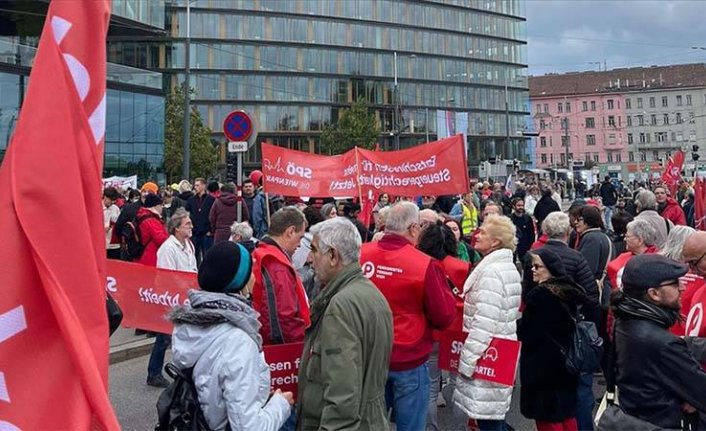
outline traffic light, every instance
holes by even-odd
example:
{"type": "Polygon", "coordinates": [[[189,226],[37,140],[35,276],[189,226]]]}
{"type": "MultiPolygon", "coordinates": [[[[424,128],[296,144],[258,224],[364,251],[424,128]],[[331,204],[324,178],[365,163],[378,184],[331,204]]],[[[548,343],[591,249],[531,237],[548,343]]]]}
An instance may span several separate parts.
{"type": "Polygon", "coordinates": [[[692,160],[694,161],[698,161],[700,157],[699,153],[698,155],[699,146],[697,145],[693,145],[692,148],[692,160]]]}

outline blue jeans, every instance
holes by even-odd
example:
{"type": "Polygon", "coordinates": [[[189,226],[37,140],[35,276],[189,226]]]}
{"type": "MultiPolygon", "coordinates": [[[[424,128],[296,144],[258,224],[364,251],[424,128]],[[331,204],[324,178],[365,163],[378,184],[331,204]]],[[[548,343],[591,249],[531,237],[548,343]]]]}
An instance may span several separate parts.
{"type": "Polygon", "coordinates": [[[582,431],[593,431],[593,411],[595,404],[595,398],[593,392],[593,373],[582,373],[579,378],[579,382],[577,390],[577,406],[576,417],[578,429],[582,431]]]}
{"type": "Polygon", "coordinates": [[[194,245],[195,253],[198,265],[202,262],[207,252],[213,244],[213,236],[203,235],[194,235],[191,239],[194,245]]]}
{"type": "Polygon", "coordinates": [[[297,409],[296,405],[292,406],[290,415],[284,424],[279,430],[280,431],[295,431],[297,426],[297,409]]]}
{"type": "Polygon", "coordinates": [[[614,204],[613,206],[605,206],[604,209],[604,221],[605,227],[607,231],[611,231],[613,230],[611,218],[615,209],[615,208],[614,204]]]}
{"type": "Polygon", "coordinates": [[[507,431],[507,425],[505,420],[476,420],[480,431],[507,431]]]}
{"type": "Polygon", "coordinates": [[[158,333],[155,338],[155,340],[148,364],[148,378],[157,377],[155,376],[161,375],[164,364],[165,353],[171,343],[171,337],[170,335],[158,333]]]}
{"type": "Polygon", "coordinates": [[[423,430],[425,426],[429,400],[430,384],[428,365],[425,363],[416,368],[405,371],[390,371],[386,382],[385,397],[387,408],[393,408],[393,415],[398,431],[416,431],[423,430]]]}
{"type": "Polygon", "coordinates": [[[438,355],[439,345],[436,341],[427,363],[430,377],[430,389],[426,426],[427,431],[436,431],[439,429],[438,424],[438,415],[437,398],[440,391],[441,375],[441,371],[438,367],[438,355]]]}

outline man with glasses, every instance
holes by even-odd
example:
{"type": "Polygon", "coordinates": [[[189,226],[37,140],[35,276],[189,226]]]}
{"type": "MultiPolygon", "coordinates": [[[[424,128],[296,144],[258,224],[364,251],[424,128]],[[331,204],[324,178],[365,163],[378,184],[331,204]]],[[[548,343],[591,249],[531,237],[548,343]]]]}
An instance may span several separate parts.
{"type": "Polygon", "coordinates": [[[698,231],[693,234],[685,241],[682,253],[684,262],[688,264],[693,272],[703,277],[706,276],[706,232],[698,231]]]}
{"type": "Polygon", "coordinates": [[[392,409],[398,431],[424,429],[428,408],[430,389],[430,380],[427,362],[433,347],[432,329],[442,330],[449,326],[455,318],[455,300],[447,284],[445,275],[440,263],[415,248],[422,229],[419,210],[413,202],[400,202],[389,208],[384,235],[379,242],[366,243],[362,246],[360,259],[363,275],[372,281],[385,297],[392,311],[393,319],[393,343],[385,392],[386,406],[392,409]]]}
{"type": "Polygon", "coordinates": [[[667,330],[679,319],[683,287],[678,280],[688,272],[687,266],[660,255],[652,254],[642,254],[632,258],[626,266],[623,275],[623,289],[614,293],[612,297],[612,308],[617,320],[614,335],[616,353],[617,383],[620,407],[627,414],[664,429],[682,429],[683,414],[706,413],[706,374],[699,364],[706,360],[700,340],[689,337],[677,337],[667,330]]]}

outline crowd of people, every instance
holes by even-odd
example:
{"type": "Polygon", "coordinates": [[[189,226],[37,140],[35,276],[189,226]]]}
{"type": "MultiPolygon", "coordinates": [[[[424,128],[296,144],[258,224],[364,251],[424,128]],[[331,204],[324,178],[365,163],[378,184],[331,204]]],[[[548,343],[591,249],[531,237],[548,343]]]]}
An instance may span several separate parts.
{"type": "Polygon", "coordinates": [[[530,180],[519,182],[509,191],[504,184],[472,181],[469,193],[458,196],[395,197],[382,192],[368,215],[361,215],[361,204],[357,201],[270,196],[262,192],[263,174],[255,170],[242,185],[242,199],[233,184],[222,185],[199,178],[161,188],[151,181],[130,192],[106,188],[103,195],[107,257],[197,274],[200,290],[189,293],[190,304],[173,310],[169,316],[175,325],[173,335],[157,334],[148,368],[147,385],[165,387],[169,384],[162,374],[165,351],[172,343],[174,363],[181,368],[192,368],[200,405],[211,430],[387,429],[392,421],[398,430],[439,429],[438,406],[449,406],[458,429],[509,430],[506,420],[514,388],[473,376],[477,364],[495,338],[522,341],[518,377],[521,414],[535,421],[538,430],[593,430],[595,407],[603,394],[594,393],[593,379],[614,374],[622,413],[665,429],[703,429],[706,425],[706,334],[683,326],[694,296],[703,286],[706,273],[706,233],[694,229],[693,194],[685,184],[673,198],[663,184],[617,184],[609,178],[561,211],[563,201],[554,184],[530,180]],[[270,387],[270,371],[262,353],[263,345],[303,343],[296,395],[270,387]],[[602,339],[604,353],[595,369],[578,372],[565,365],[581,321],[591,322],[602,339]],[[466,332],[457,371],[439,371],[439,334],[447,329],[466,332]],[[141,244],[139,256],[129,250],[130,234],[141,244]]]}

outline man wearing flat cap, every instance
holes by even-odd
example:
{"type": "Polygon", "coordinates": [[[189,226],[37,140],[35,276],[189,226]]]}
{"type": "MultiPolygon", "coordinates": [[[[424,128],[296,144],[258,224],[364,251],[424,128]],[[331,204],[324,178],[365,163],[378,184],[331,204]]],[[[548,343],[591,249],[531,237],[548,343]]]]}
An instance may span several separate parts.
{"type": "Polygon", "coordinates": [[[666,429],[682,429],[681,423],[684,413],[705,415],[706,411],[706,374],[698,362],[706,362],[702,339],[676,337],[668,330],[680,317],[681,295],[683,288],[678,279],[688,272],[687,266],[660,255],[644,254],[633,257],[626,266],[623,275],[623,288],[612,295],[611,302],[616,321],[614,337],[616,353],[615,363],[620,407],[625,413],[666,429]]]}

